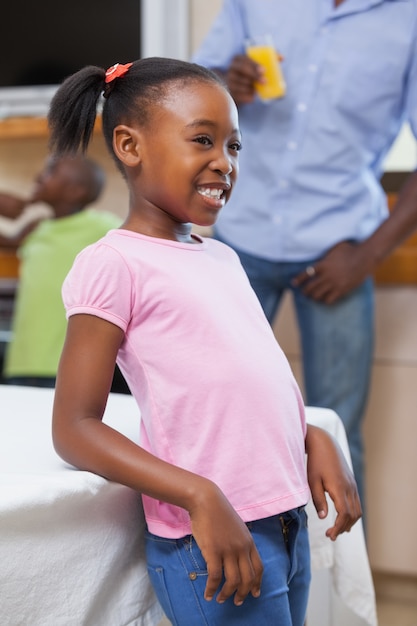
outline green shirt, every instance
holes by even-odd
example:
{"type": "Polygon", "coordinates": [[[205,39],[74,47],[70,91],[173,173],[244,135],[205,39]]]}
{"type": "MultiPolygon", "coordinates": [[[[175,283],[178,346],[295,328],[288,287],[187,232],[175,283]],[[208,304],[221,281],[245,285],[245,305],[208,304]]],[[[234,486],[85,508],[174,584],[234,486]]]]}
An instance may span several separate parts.
{"type": "Polygon", "coordinates": [[[55,377],[66,331],[66,317],[61,295],[62,284],[77,254],[84,248],[104,236],[109,230],[120,226],[121,218],[108,212],[86,209],[78,213],[64,218],[45,220],[27,237],[19,250],[20,266],[20,274],[12,328],[12,339],[6,350],[4,372],[5,377],[22,376],[55,377]]]}

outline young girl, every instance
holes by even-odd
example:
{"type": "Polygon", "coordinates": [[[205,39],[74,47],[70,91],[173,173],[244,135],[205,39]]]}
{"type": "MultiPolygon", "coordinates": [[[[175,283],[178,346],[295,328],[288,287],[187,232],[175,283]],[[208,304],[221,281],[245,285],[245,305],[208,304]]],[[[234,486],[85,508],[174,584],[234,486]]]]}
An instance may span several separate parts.
{"type": "Polygon", "coordinates": [[[50,109],[51,146],[57,153],[86,150],[95,121],[97,101],[104,90],[103,131],[108,146],[130,189],[130,211],[124,225],[80,253],[64,285],[63,294],[69,322],[57,380],[53,422],[54,445],[59,454],[72,464],[132,487],[142,493],[148,531],[146,539],[149,574],[165,613],[174,625],[300,626],[304,623],[310,574],[305,505],[310,495],[304,466],[306,449],[311,492],[320,517],[326,517],[325,490],[333,497],[339,516],[328,534],[331,539],[350,529],[361,513],[354,479],[335,443],[321,429],[306,427],[301,394],[235,253],[224,244],[192,234],[191,223],[210,227],[228,200],[236,182],[241,144],[236,106],[218,77],[200,66],[164,58],[147,58],[106,71],[90,65],[67,79],[56,93],[50,109]],[[142,412],[140,447],[101,422],[116,359],[142,412]]]}

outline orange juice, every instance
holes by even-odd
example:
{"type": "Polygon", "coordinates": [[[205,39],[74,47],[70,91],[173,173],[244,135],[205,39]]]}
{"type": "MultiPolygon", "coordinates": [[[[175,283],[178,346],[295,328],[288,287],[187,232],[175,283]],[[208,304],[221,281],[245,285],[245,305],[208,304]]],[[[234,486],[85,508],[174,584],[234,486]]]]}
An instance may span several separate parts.
{"type": "Polygon", "coordinates": [[[264,70],[264,76],[265,82],[255,82],[255,89],[261,99],[265,100],[269,100],[283,97],[286,92],[286,85],[277,53],[272,45],[265,45],[249,44],[246,49],[247,55],[256,63],[263,66],[264,70]]]}

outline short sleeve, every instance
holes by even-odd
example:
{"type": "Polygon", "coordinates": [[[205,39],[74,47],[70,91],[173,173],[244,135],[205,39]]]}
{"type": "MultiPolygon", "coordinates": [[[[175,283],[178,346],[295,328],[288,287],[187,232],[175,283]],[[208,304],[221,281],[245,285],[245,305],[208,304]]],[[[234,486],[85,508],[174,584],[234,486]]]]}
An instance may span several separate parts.
{"type": "Polygon", "coordinates": [[[132,282],[131,273],[124,259],[118,251],[103,243],[98,243],[86,248],[77,256],[71,269],[64,282],[62,289],[62,295],[67,317],[78,314],[90,314],[111,322],[126,331],[130,321],[132,308],[132,282]]]}

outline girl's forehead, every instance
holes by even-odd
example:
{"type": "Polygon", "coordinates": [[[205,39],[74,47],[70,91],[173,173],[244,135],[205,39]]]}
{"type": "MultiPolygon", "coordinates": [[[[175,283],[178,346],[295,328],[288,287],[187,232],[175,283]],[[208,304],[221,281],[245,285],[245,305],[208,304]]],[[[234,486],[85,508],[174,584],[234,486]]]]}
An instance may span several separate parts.
{"type": "Polygon", "coordinates": [[[187,82],[183,81],[180,85],[171,85],[167,90],[160,104],[163,109],[172,112],[198,118],[209,112],[215,117],[220,118],[231,117],[237,127],[237,108],[232,98],[225,88],[220,84],[214,82],[204,81],[197,81],[187,82]]]}
{"type": "Polygon", "coordinates": [[[175,101],[182,100],[185,102],[186,98],[191,97],[205,99],[205,98],[216,99],[221,99],[228,95],[225,88],[219,83],[212,81],[197,79],[180,79],[175,81],[167,83],[164,89],[164,95],[163,100],[168,101],[175,101]]]}

